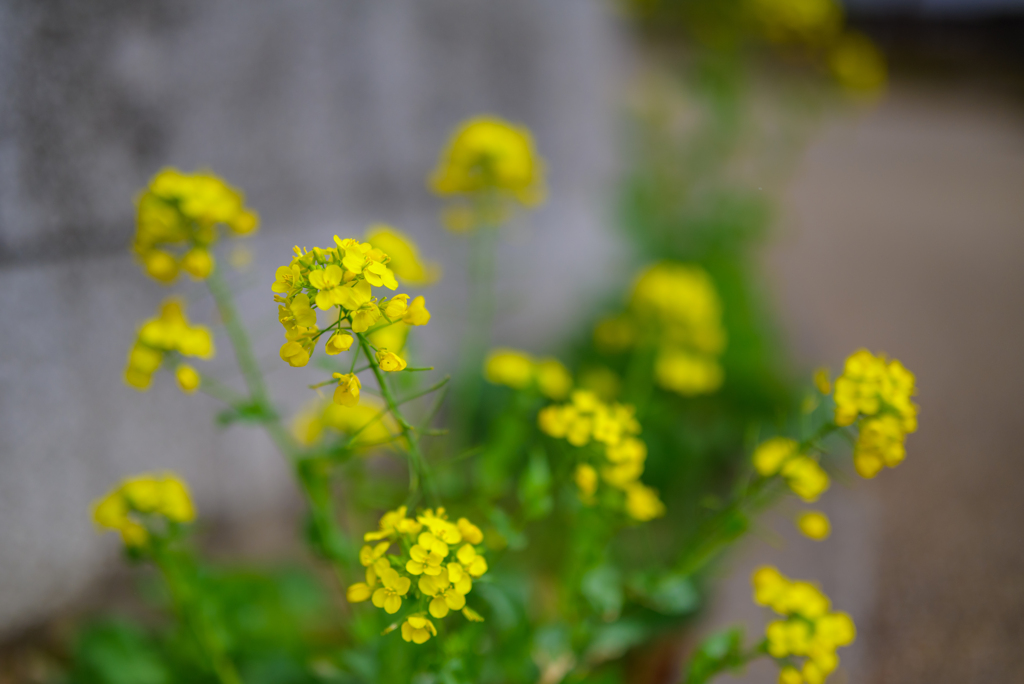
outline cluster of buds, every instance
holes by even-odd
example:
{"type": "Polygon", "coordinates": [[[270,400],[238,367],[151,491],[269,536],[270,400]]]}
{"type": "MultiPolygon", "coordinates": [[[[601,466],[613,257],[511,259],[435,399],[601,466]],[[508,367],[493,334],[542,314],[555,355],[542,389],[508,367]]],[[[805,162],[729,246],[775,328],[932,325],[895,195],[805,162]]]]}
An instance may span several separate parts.
{"type": "MultiPolygon", "coordinates": [[[[208,327],[190,324],[185,314],[183,304],[178,298],[169,298],[163,303],[158,316],[144,322],[140,328],[136,340],[129,353],[124,377],[127,384],[141,390],[147,389],[151,383],[152,376],[162,365],[167,355],[171,355],[209,359],[214,353],[213,339],[208,327]]],[[[175,369],[178,384],[184,392],[191,392],[198,388],[200,381],[199,373],[190,365],[179,363],[175,369]]]]}
{"type": "MultiPolygon", "coordinates": [[[[334,330],[324,347],[328,355],[338,354],[349,349],[354,341],[351,333],[361,333],[400,321],[410,325],[425,325],[430,317],[422,296],[411,300],[407,294],[398,294],[388,298],[378,298],[372,289],[379,286],[393,291],[399,286],[389,266],[390,256],[370,244],[334,236],[336,247],[305,250],[295,247],[295,255],[289,265],[278,268],[272,288],[279,306],[279,320],[284,328],[287,341],[280,350],[280,357],[294,367],[304,366],[308,363],[317,341],[324,332],[334,330]],[[337,319],[324,331],[319,330],[316,312],[337,308],[337,319]]],[[[381,367],[386,370],[401,370],[405,362],[382,349],[381,367]]]]}
{"type": "Polygon", "coordinates": [[[471,592],[474,581],[489,570],[480,546],[484,537],[480,529],[464,517],[450,523],[443,508],[425,510],[415,518],[407,517],[407,508],[403,506],[383,515],[379,522],[379,529],[364,535],[365,546],[360,551],[360,562],[365,568],[365,581],[351,585],[346,592],[348,601],[354,603],[367,601],[391,615],[398,613],[406,603],[411,604],[401,627],[403,640],[422,644],[437,632],[427,615],[443,620],[450,611],[460,611],[470,621],[481,621],[481,617],[466,605],[466,595],[471,592]]]}
{"type": "Polygon", "coordinates": [[[837,648],[849,645],[854,641],[856,633],[853,621],[847,613],[831,611],[831,601],[811,582],[789,580],[775,568],[766,566],[756,570],[752,577],[755,602],[770,608],[784,618],[770,623],[766,628],[767,650],[771,656],[781,661],[780,684],[821,684],[838,666],[837,648]],[[801,668],[796,667],[796,658],[805,658],[801,668]]]}
{"type": "Polygon", "coordinates": [[[534,359],[524,352],[506,348],[492,350],[485,362],[484,369],[484,376],[490,383],[504,385],[520,391],[534,386],[542,395],[553,400],[565,400],[573,386],[572,376],[564,365],[555,358],[534,359]]]}
{"type": "Polygon", "coordinates": [[[584,503],[593,503],[601,480],[624,494],[624,509],[632,519],[646,521],[663,515],[665,510],[656,491],[640,482],[647,454],[646,444],[638,437],[641,430],[632,406],[621,404],[605,404],[594,393],[584,390],[575,390],[567,404],[547,406],[538,413],[538,426],[546,435],[567,441],[572,445],[580,448],[580,460],[575,471],[575,479],[584,503]]]}
{"type": "Polygon", "coordinates": [[[916,431],[918,406],[910,399],[916,392],[914,375],[897,360],[888,361],[884,355],[875,355],[862,348],[846,359],[843,375],[836,379],[833,397],[835,404],[835,423],[840,426],[856,425],[860,431],[854,450],[854,464],[859,474],[867,479],[873,477],[885,467],[894,467],[905,459],[905,436],[916,431]]]}
{"type": "Polygon", "coordinates": [[[195,519],[195,511],[186,484],[175,475],[168,473],[160,475],[147,474],[124,480],[119,486],[93,504],[92,519],[98,527],[119,531],[126,546],[137,548],[144,546],[162,519],[171,523],[189,523],[195,519]]]}
{"type": "Polygon", "coordinates": [[[599,348],[610,353],[622,352],[641,343],[654,345],[657,350],[654,369],[655,379],[661,387],[685,396],[692,396],[714,392],[722,385],[724,374],[718,359],[726,345],[726,335],[722,322],[722,306],[717,292],[709,275],[701,267],[664,261],[649,267],[640,274],[634,286],[628,309],[621,314],[603,319],[595,329],[595,340],[599,348]]]}
{"type": "Polygon", "coordinates": [[[251,234],[258,228],[258,214],[245,206],[243,193],[212,173],[183,174],[179,170],[167,168],[158,173],[137,200],[137,229],[132,248],[149,275],[162,283],[172,283],[183,269],[196,279],[205,279],[216,265],[210,250],[218,238],[218,226],[226,226],[230,233],[239,236],[251,234]]]}
{"type": "Polygon", "coordinates": [[[781,437],[773,437],[760,444],[754,451],[753,458],[755,469],[764,477],[781,475],[794,493],[806,502],[811,503],[817,500],[830,486],[830,477],[812,457],[801,452],[799,443],[792,439],[781,437]]]}

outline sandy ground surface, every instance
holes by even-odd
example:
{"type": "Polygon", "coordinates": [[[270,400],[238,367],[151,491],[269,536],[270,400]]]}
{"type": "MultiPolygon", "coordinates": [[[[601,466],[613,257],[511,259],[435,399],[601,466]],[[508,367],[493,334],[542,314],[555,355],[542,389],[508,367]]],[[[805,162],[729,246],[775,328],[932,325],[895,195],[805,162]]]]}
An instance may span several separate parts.
{"type": "Polygon", "coordinates": [[[787,201],[786,221],[768,262],[792,343],[802,361],[837,365],[857,345],[896,356],[918,375],[921,430],[909,439],[907,462],[869,482],[856,483],[837,508],[864,525],[861,533],[845,538],[866,556],[852,560],[839,536],[813,549],[827,569],[823,584],[840,574],[858,585],[846,588],[862,633],[849,671],[835,680],[904,683],[1024,682],[1024,465],[1020,445],[1024,416],[1019,399],[1024,372],[1024,104],[974,86],[931,88],[898,84],[878,109],[825,127],[801,164],[787,201]]]}

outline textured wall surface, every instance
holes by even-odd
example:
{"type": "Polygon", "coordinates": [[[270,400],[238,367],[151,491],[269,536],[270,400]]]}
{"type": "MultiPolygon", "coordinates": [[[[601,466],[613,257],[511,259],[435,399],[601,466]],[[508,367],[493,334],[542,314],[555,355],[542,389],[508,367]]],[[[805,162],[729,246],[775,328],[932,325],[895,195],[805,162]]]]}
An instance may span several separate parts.
{"type": "MultiPolygon", "coordinates": [[[[549,166],[551,202],[515,227],[500,252],[499,294],[506,309],[497,335],[505,342],[537,348],[552,340],[560,320],[573,314],[573,294],[601,288],[622,252],[603,224],[612,159],[614,88],[621,56],[618,33],[600,4],[586,0],[376,0],[335,2],[25,1],[0,5],[0,350],[0,629],[28,624],[76,596],[115,554],[115,539],[97,537],[88,521],[88,505],[118,477],[147,469],[175,468],[191,482],[204,515],[248,516],[284,503],[293,495],[286,471],[261,433],[239,427],[220,432],[211,424],[214,403],[203,397],[182,397],[167,376],[142,395],[122,385],[121,368],[138,319],[151,315],[166,290],[146,279],[127,253],[135,193],[161,165],[213,169],[244,189],[264,219],[251,271],[232,276],[242,295],[243,314],[257,332],[257,353],[276,369],[280,333],[269,291],[273,268],[287,260],[291,244],[325,244],[335,232],[359,236],[370,221],[389,221],[415,236],[428,256],[443,263],[447,277],[427,294],[436,322],[425,330],[424,357],[451,361],[466,299],[464,243],[440,230],[424,179],[451,127],[464,117],[488,111],[531,126],[549,166]]],[[[304,397],[301,380],[273,373],[270,381],[293,405],[304,397]]],[[[195,319],[210,321],[212,306],[200,288],[184,286],[195,319]]],[[[219,339],[214,372],[231,379],[227,339],[219,339]]]]}

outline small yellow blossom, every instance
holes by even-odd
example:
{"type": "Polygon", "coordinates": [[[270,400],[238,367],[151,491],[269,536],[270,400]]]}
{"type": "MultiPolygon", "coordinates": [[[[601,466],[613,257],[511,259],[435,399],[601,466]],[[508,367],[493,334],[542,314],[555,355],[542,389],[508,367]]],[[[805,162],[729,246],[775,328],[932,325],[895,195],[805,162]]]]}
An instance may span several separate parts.
{"type": "Polygon", "coordinates": [[[463,615],[468,620],[472,622],[483,622],[484,618],[478,613],[474,610],[468,607],[464,607],[462,610],[463,615]]]}
{"type": "Polygon", "coordinates": [[[566,398],[573,386],[572,377],[567,368],[559,361],[552,358],[542,359],[535,364],[535,371],[537,386],[543,395],[554,400],[562,400],[566,398]]]}
{"type": "Polygon", "coordinates": [[[799,670],[790,666],[785,666],[780,670],[778,684],[802,684],[803,680],[799,670]]]}
{"type": "Polygon", "coordinates": [[[359,556],[360,562],[363,566],[371,566],[386,553],[391,544],[390,542],[384,541],[373,546],[365,545],[361,548],[359,556]]]}
{"type": "Polygon", "coordinates": [[[793,457],[799,455],[799,445],[795,440],[782,437],[775,437],[767,440],[758,446],[755,450],[753,457],[754,466],[760,474],[767,477],[778,473],[786,461],[793,457]]]}
{"type": "Polygon", "coordinates": [[[812,504],[830,487],[830,480],[827,474],[814,459],[806,456],[798,456],[785,462],[782,468],[781,473],[792,491],[805,501],[812,504]]]}
{"type": "Polygon", "coordinates": [[[180,478],[170,473],[161,475],[142,475],[127,479],[93,505],[93,520],[98,526],[119,531],[125,543],[130,546],[140,546],[146,543],[150,532],[132,514],[159,515],[174,523],[189,523],[195,519],[195,512],[187,486],[180,478]]]}
{"type": "Polygon", "coordinates": [[[410,578],[400,575],[391,566],[378,570],[379,579],[383,586],[375,590],[372,596],[372,602],[377,608],[382,608],[389,614],[395,614],[401,607],[403,598],[408,592],[411,586],[410,578]]]}
{"type": "Polygon", "coordinates": [[[193,393],[200,385],[201,380],[199,374],[194,367],[187,364],[179,364],[175,371],[176,379],[181,390],[186,393],[193,393]]]}
{"type": "Polygon", "coordinates": [[[440,195],[461,195],[492,192],[506,193],[525,205],[536,205],[543,199],[543,163],[534,150],[532,137],[529,131],[495,117],[479,117],[465,121],[453,135],[430,179],[431,188],[440,195]]]}
{"type": "Polygon", "coordinates": [[[463,517],[458,519],[457,526],[463,539],[471,544],[479,544],[483,542],[483,534],[479,527],[470,522],[468,519],[463,517]]]}
{"type": "Polygon", "coordinates": [[[426,309],[424,297],[417,295],[409,304],[405,314],[402,319],[404,323],[414,326],[419,326],[426,325],[429,321],[431,316],[430,312],[426,309]]]}
{"type": "Polygon", "coordinates": [[[436,629],[429,619],[418,615],[416,616],[410,616],[402,625],[401,632],[402,638],[407,642],[413,642],[417,644],[423,644],[432,636],[436,636],[436,629]]]}
{"type": "Polygon", "coordinates": [[[635,481],[628,485],[625,491],[626,495],[626,512],[634,519],[641,522],[651,520],[663,516],[665,512],[665,506],[660,500],[656,490],[635,481]]]}
{"type": "Polygon", "coordinates": [[[407,313],[409,295],[405,294],[399,294],[391,298],[383,308],[383,315],[390,320],[399,320],[407,313]]]}
{"type": "Polygon", "coordinates": [[[710,393],[721,387],[724,377],[722,369],[718,362],[713,356],[696,354],[682,349],[669,348],[664,350],[658,355],[655,365],[655,378],[660,386],[684,396],[691,396],[710,393]]]}
{"type": "Polygon", "coordinates": [[[797,525],[802,534],[813,540],[820,541],[828,538],[831,531],[830,521],[825,514],[817,511],[808,511],[801,514],[798,519],[797,525]]]}
{"type": "Polygon", "coordinates": [[[337,332],[331,336],[325,345],[325,352],[329,355],[336,355],[349,349],[353,343],[354,339],[350,334],[343,332],[337,332]]]}
{"type": "Polygon", "coordinates": [[[381,370],[389,372],[401,371],[407,367],[407,362],[396,354],[385,349],[379,349],[376,354],[376,360],[381,370]]]}
{"type": "Polygon", "coordinates": [[[489,354],[485,362],[484,375],[490,383],[506,385],[515,389],[525,389],[532,381],[534,372],[532,359],[524,353],[515,350],[502,348],[494,350],[489,354]]]}
{"type": "Polygon", "coordinates": [[[280,357],[290,365],[294,367],[302,367],[308,364],[310,358],[309,353],[299,342],[292,341],[284,343],[280,350],[280,357]]]}
{"type": "Polygon", "coordinates": [[[580,497],[583,502],[587,503],[591,501],[598,488],[598,474],[595,468],[588,464],[581,463],[577,465],[575,472],[574,479],[579,490],[580,497]]]}
{"type": "Polygon", "coordinates": [[[349,407],[354,406],[359,403],[361,387],[361,382],[355,373],[348,374],[334,373],[333,376],[338,380],[338,384],[333,395],[333,400],[335,404],[349,407]]]}
{"type": "Polygon", "coordinates": [[[829,371],[828,367],[820,367],[814,371],[813,381],[816,388],[821,394],[826,395],[831,394],[831,383],[829,371]]]}

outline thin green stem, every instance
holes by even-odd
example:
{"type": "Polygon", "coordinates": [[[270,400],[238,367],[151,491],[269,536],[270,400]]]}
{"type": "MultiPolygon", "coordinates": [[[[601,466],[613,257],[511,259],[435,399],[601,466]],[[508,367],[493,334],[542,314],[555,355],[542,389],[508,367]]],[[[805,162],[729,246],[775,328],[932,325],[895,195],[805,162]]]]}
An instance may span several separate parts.
{"type": "Polygon", "coordinates": [[[368,361],[380,387],[381,392],[389,411],[398,424],[405,440],[405,444],[409,460],[410,482],[409,503],[413,502],[418,493],[421,480],[431,499],[437,501],[437,494],[434,490],[426,462],[419,445],[418,436],[412,426],[406,419],[399,409],[399,405],[392,393],[384,374],[371,351],[371,346],[364,335],[360,332],[357,336],[361,348],[368,361]]]}
{"type": "Polygon", "coordinates": [[[213,297],[235,352],[236,360],[242,373],[253,401],[266,402],[267,392],[260,368],[252,349],[248,336],[239,316],[229,289],[222,277],[219,269],[214,269],[206,281],[213,297]]]}

